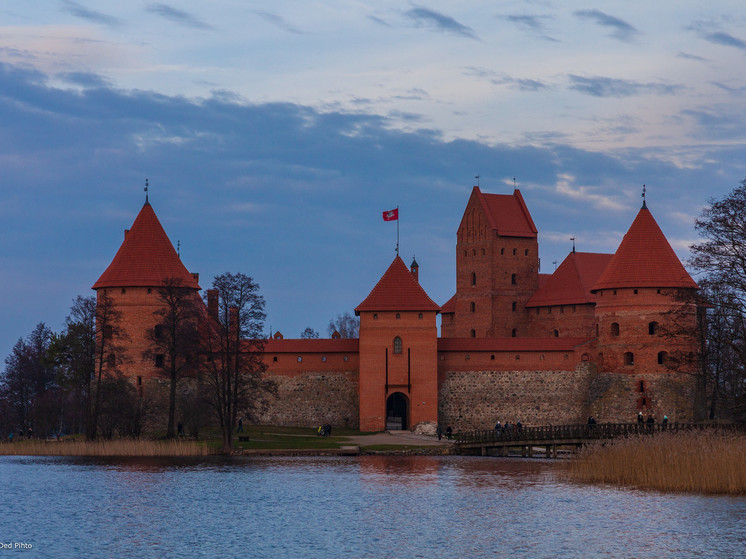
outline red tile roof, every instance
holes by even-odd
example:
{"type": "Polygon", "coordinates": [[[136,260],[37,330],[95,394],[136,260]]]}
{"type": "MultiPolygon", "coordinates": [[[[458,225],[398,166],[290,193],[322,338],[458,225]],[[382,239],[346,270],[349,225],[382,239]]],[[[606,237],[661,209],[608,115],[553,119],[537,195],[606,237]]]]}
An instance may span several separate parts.
{"type": "Polygon", "coordinates": [[[479,188],[475,186],[473,191],[478,197],[492,229],[496,231],[500,236],[515,237],[537,237],[537,229],[519,190],[515,189],[513,195],[483,194],[479,188]]]}
{"type": "Polygon", "coordinates": [[[591,293],[591,289],[608,265],[612,258],[611,254],[574,252],[569,254],[558,268],[534,294],[526,304],[526,307],[532,307],[573,304],[582,304],[595,302],[595,296],[591,293]]]}
{"type": "Polygon", "coordinates": [[[578,346],[589,341],[589,339],[583,338],[511,338],[438,338],[438,351],[531,351],[537,352],[542,351],[571,351],[578,346]]]}
{"type": "Polygon", "coordinates": [[[456,293],[441,307],[440,312],[443,313],[455,313],[456,309],[456,293]]]}
{"type": "Polygon", "coordinates": [[[188,271],[181,261],[151,206],[146,202],[138,215],[111,263],[94,285],[93,289],[109,287],[155,287],[163,285],[164,280],[171,278],[182,279],[182,286],[200,289],[197,281],[188,271]]]}
{"type": "Polygon", "coordinates": [[[272,339],[264,341],[264,353],[357,353],[359,350],[359,340],[356,338],[343,339],[272,339]]]}
{"type": "Polygon", "coordinates": [[[434,303],[415,279],[401,258],[398,255],[368,296],[355,310],[356,314],[363,311],[439,311],[440,307],[434,303]]]}
{"type": "Polygon", "coordinates": [[[693,288],[698,287],[680,262],[649,210],[644,206],[639,212],[606,269],[592,288],[594,292],[601,289],[618,288],[647,287],[674,288],[672,287],[693,288]]]}

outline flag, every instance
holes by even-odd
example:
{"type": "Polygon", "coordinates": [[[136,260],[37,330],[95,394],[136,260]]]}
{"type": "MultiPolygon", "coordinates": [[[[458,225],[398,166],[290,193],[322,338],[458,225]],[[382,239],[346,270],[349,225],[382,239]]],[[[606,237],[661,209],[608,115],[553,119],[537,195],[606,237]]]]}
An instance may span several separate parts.
{"type": "Polygon", "coordinates": [[[382,212],[383,214],[383,220],[386,221],[391,221],[398,220],[398,208],[391,210],[382,212]]]}

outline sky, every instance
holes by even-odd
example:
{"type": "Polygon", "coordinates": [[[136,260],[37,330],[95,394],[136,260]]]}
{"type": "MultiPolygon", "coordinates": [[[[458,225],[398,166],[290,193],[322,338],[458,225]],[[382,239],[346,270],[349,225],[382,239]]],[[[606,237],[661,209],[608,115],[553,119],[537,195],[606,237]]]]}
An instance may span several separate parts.
{"type": "Polygon", "coordinates": [[[416,256],[422,285],[435,302],[443,305],[455,292],[455,234],[472,188],[478,182],[483,192],[506,194],[519,187],[539,230],[541,272],[550,273],[569,253],[573,236],[579,251],[613,253],[640,207],[643,183],[650,209],[682,261],[697,238],[694,221],[711,198],[722,198],[746,177],[746,13],[741,2],[669,0],[653,2],[504,1],[426,2],[183,0],[179,2],[38,0],[0,4],[0,357],[40,322],[60,331],[75,296],[92,295],[91,286],[107,267],[144,202],[143,186],[148,178],[150,202],[189,271],[198,272],[205,290],[217,273],[242,272],[256,279],[266,300],[266,329],[296,338],[308,326],[325,335],[330,318],[353,309],[366,297],[395,256],[396,223],[382,221],[382,212],[399,206],[400,254],[407,264],[416,256]]]}

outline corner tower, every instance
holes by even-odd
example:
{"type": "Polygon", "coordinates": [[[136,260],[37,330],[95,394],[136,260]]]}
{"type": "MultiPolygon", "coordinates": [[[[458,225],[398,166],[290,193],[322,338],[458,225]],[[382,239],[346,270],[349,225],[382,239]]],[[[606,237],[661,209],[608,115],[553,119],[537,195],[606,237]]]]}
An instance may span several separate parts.
{"type": "Polygon", "coordinates": [[[456,294],[443,308],[442,337],[514,337],[528,335],[528,321],[524,306],[537,289],[539,268],[537,230],[521,194],[517,189],[510,195],[484,194],[475,186],[468,202],[457,233],[456,294]]]}
{"type": "Polygon", "coordinates": [[[360,318],[359,358],[360,366],[359,379],[360,431],[378,431],[392,429],[409,429],[422,422],[437,422],[438,400],[437,341],[436,316],[440,308],[429,297],[399,256],[397,256],[369,295],[354,311],[360,318]]]}
{"type": "Polygon", "coordinates": [[[193,290],[196,298],[200,288],[197,275],[188,272],[170,241],[147,199],[130,229],[125,231],[124,240],[111,263],[92,287],[97,292],[97,299],[100,303],[104,294],[109,296],[115,309],[120,313],[120,337],[113,342],[122,348],[122,359],[117,362],[116,357],[109,357],[109,363],[139,384],[145,379],[159,374],[158,362],[143,359],[143,353],[151,347],[146,332],[157,323],[156,311],[163,307],[157,290],[165,285],[166,280],[177,280],[183,286],[193,290]]]}

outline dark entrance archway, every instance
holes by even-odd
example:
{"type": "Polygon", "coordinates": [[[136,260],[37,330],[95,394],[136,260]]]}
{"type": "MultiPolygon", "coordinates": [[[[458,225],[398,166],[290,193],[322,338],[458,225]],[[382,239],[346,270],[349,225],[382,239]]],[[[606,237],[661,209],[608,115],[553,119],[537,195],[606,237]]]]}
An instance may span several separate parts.
{"type": "Polygon", "coordinates": [[[399,391],[390,395],[387,400],[386,407],[386,430],[406,430],[408,427],[407,415],[408,417],[408,401],[406,396],[399,391]]]}

